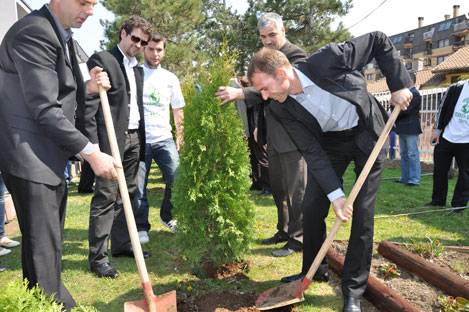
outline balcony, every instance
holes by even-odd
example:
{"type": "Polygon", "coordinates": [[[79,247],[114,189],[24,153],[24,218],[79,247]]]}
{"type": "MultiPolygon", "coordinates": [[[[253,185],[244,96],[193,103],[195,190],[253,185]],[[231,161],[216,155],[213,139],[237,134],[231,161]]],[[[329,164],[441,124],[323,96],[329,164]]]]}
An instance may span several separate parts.
{"type": "Polygon", "coordinates": [[[413,47],[413,37],[406,37],[404,41],[404,48],[408,49],[413,47]]]}
{"type": "Polygon", "coordinates": [[[434,31],[434,29],[431,30],[423,33],[423,40],[428,42],[429,40],[431,43],[433,35],[434,31]]]}
{"type": "Polygon", "coordinates": [[[452,48],[453,46],[453,51],[455,51],[462,47],[469,45],[469,40],[459,40],[461,41],[457,41],[453,42],[452,48]]]}
{"type": "Polygon", "coordinates": [[[468,33],[469,33],[469,26],[467,21],[465,21],[458,23],[454,24],[454,26],[453,35],[458,36],[462,36],[468,33]]]}

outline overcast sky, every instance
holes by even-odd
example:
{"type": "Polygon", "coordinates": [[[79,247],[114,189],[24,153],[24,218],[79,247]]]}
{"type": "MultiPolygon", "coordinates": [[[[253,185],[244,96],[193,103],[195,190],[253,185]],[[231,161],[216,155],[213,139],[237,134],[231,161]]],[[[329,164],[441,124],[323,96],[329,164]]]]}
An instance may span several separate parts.
{"type": "MultiPolygon", "coordinates": [[[[420,15],[424,17],[424,25],[432,24],[443,20],[445,14],[453,15],[453,5],[460,4],[460,15],[469,13],[469,0],[432,0],[353,0],[353,7],[347,16],[341,19],[345,26],[349,27],[358,22],[358,24],[350,29],[351,33],[356,36],[375,30],[379,30],[391,35],[417,28],[417,19],[420,15]],[[359,22],[361,19],[374,10],[370,16],[359,22]]],[[[82,28],[74,31],[74,36],[87,53],[91,54],[96,50],[100,50],[99,46],[99,42],[103,37],[103,30],[99,22],[100,19],[113,19],[113,14],[104,9],[100,4],[95,11],[95,15],[90,17],[85,23],[82,28]]],[[[244,12],[247,8],[247,1],[243,0],[226,0],[226,3],[239,13],[244,12]]],[[[25,0],[34,9],[40,8],[48,0],[25,0]]]]}

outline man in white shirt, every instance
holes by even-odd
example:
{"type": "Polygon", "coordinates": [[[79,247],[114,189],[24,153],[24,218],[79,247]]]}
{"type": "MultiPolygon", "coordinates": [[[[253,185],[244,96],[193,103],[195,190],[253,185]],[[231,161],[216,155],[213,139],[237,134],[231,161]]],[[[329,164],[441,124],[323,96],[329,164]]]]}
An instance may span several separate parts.
{"type": "MultiPolygon", "coordinates": [[[[433,187],[432,200],[428,205],[441,206],[445,206],[448,189],[448,173],[454,156],[459,169],[458,179],[456,184],[451,202],[451,207],[466,207],[469,200],[469,92],[469,81],[461,81],[450,86],[442,99],[438,114],[436,127],[432,136],[432,142],[436,145],[434,151],[434,164],[433,187]]],[[[462,212],[464,208],[454,209],[454,212],[462,212]]]]}
{"type": "Polygon", "coordinates": [[[148,232],[151,226],[148,220],[148,213],[149,209],[146,190],[152,159],[156,162],[162,173],[165,184],[165,191],[160,212],[160,221],[173,232],[175,232],[177,223],[172,214],[171,193],[171,188],[179,160],[178,152],[181,148],[183,137],[183,108],[185,104],[178,78],[171,72],[161,67],[161,62],[165,55],[166,38],[156,32],[151,37],[144,51],[145,62],[143,67],[144,73],[144,85],[143,96],[146,140],[145,155],[145,163],[140,165],[138,177],[138,201],[136,215],[137,226],[141,243],[149,242],[148,232]],[[174,123],[176,127],[176,142],[174,141],[170,121],[170,107],[172,108],[174,123]]]}

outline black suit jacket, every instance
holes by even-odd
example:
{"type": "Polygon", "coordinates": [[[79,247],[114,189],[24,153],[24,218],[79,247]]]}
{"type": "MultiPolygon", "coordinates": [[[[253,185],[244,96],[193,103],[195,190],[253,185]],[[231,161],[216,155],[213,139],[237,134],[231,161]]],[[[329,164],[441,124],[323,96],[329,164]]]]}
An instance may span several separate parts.
{"type": "MultiPolygon", "coordinates": [[[[271,113],[270,104],[264,106],[265,117],[267,126],[267,147],[269,150],[273,150],[278,153],[284,153],[298,150],[279,121],[277,121],[271,113]]],[[[287,41],[279,51],[285,54],[289,61],[294,64],[306,58],[306,53],[299,47],[287,41]]],[[[264,102],[259,92],[252,87],[248,88],[244,88],[243,90],[245,97],[247,107],[258,106],[264,102]]]]}
{"type": "MultiPolygon", "coordinates": [[[[125,133],[128,129],[129,117],[130,87],[123,62],[124,57],[116,45],[112,50],[99,52],[92,55],[87,62],[88,68],[90,69],[96,66],[103,68],[108,74],[111,84],[111,88],[107,93],[112,117],[120,153],[122,159],[125,146],[125,133]]],[[[79,127],[92,143],[99,143],[100,150],[111,155],[111,151],[103,116],[99,95],[87,96],[85,111],[84,109],[83,115],[85,116],[84,121],[79,127]]],[[[137,102],[139,110],[140,120],[139,124],[140,152],[140,159],[144,160],[145,137],[145,133],[143,103],[143,69],[139,66],[135,66],[134,69],[137,91],[137,102]]]]}
{"type": "MultiPolygon", "coordinates": [[[[51,185],[58,185],[64,178],[64,170],[67,159],[81,151],[89,140],[74,127],[75,108],[83,106],[83,102],[77,102],[77,97],[82,99],[85,92],[82,87],[78,90],[72,70],[71,63],[66,54],[66,45],[60,36],[59,31],[48,9],[44,5],[40,10],[34,11],[15,23],[6,34],[0,48],[0,170],[29,181],[51,185]]],[[[75,79],[83,79],[81,75],[75,79]]]]}
{"type": "Polygon", "coordinates": [[[404,135],[417,135],[422,133],[421,127],[420,116],[420,110],[421,106],[422,98],[418,90],[414,86],[409,90],[411,90],[413,97],[411,102],[407,110],[401,112],[398,117],[395,124],[395,130],[397,134],[404,135]]]}
{"type": "MultiPolygon", "coordinates": [[[[297,63],[296,67],[318,86],[356,106],[359,119],[359,131],[355,138],[355,142],[363,152],[370,153],[387,120],[387,114],[384,109],[374,97],[368,93],[365,80],[361,72],[364,66],[375,59],[386,78],[388,86],[391,92],[404,88],[413,86],[410,78],[397,53],[388,37],[380,32],[373,32],[340,44],[330,44],[322,48],[310,56],[306,61],[297,63]]],[[[323,137],[323,133],[316,119],[292,97],[288,97],[284,103],[273,102],[271,106],[272,112],[281,122],[307,162],[308,170],[319,184],[323,190],[327,194],[341,187],[340,179],[336,174],[323,147],[327,143],[323,137]]]]}

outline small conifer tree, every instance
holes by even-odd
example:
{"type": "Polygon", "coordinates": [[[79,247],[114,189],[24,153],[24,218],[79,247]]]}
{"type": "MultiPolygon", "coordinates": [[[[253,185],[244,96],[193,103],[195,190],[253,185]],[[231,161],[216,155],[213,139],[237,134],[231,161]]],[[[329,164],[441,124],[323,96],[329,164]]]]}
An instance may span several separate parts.
{"type": "Polygon", "coordinates": [[[233,105],[220,106],[220,102],[215,96],[218,87],[228,84],[230,78],[234,76],[234,57],[222,51],[219,56],[213,59],[207,69],[201,70],[197,83],[186,89],[186,102],[184,128],[184,146],[181,154],[180,165],[174,183],[172,199],[178,223],[177,240],[184,256],[193,267],[205,262],[211,263],[216,266],[241,260],[248,249],[251,240],[254,221],[254,210],[249,195],[250,181],[249,177],[250,169],[247,146],[240,119],[233,105]]]}

